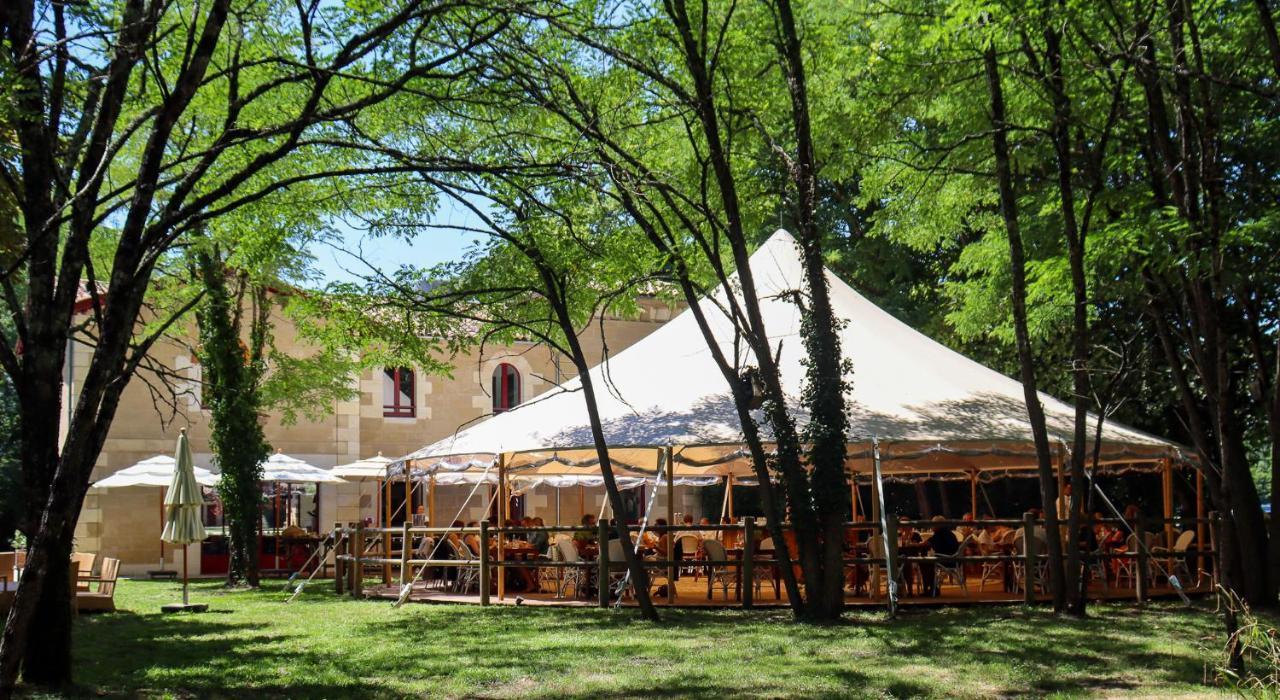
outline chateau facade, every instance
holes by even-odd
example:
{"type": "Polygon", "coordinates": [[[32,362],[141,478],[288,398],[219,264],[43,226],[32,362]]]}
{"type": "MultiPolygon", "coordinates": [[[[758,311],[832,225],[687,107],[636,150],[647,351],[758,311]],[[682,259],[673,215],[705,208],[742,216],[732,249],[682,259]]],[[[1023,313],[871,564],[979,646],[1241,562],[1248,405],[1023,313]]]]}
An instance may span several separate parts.
{"type": "MultiPolygon", "coordinates": [[[[348,401],[334,402],[323,419],[285,425],[277,412],[268,414],[265,424],[266,438],[274,450],[325,469],[380,454],[399,457],[495,413],[525,402],[575,375],[572,362],[544,346],[530,343],[486,348],[452,358],[453,376],[428,375],[409,367],[370,370],[349,378],[358,395],[348,401]]],[[[200,370],[187,343],[175,340],[158,343],[150,357],[178,386],[178,395],[159,389],[158,375],[148,370],[133,379],[125,393],[93,475],[94,482],[155,455],[172,455],[179,430],[186,428],[197,466],[216,470],[209,446],[209,413],[200,406],[200,370]]],[[[113,489],[90,488],[76,529],[76,549],[121,559],[123,573],[137,575],[161,565],[162,489],[129,487],[113,489]]],[[[324,533],[335,523],[375,518],[377,491],[373,482],[289,487],[288,516],[266,512],[264,526],[292,524],[324,533]]],[[[605,318],[602,342],[600,325],[594,323],[581,336],[592,364],[601,361],[606,342],[610,353],[621,351],[672,318],[673,309],[656,299],[642,298],[637,318],[605,318]]],[[[557,494],[553,488],[539,488],[520,496],[524,512],[567,523],[578,519],[581,511],[597,512],[603,502],[602,489],[571,489],[572,494],[557,494]]],[[[485,518],[488,495],[485,487],[463,508],[470,486],[438,487],[436,523],[485,518]]],[[[71,406],[93,348],[76,342],[67,360],[66,405],[71,406]]],[[[274,333],[277,350],[289,354],[307,353],[288,321],[277,313],[274,333]]],[[[168,546],[163,548],[165,568],[181,567],[181,555],[168,546]]],[[[192,570],[199,571],[200,547],[194,544],[189,554],[192,570]]],[[[681,506],[696,508],[696,497],[691,494],[681,506]]],[[[207,544],[204,558],[206,573],[212,573],[207,544]]],[[[395,498],[403,500],[402,487],[395,498]]]]}

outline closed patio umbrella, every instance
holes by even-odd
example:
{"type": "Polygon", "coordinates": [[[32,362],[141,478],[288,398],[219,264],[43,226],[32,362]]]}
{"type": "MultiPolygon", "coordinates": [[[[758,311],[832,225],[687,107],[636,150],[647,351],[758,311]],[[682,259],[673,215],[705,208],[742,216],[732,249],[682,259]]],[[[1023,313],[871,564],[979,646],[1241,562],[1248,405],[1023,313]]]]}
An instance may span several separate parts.
{"type": "Polygon", "coordinates": [[[166,510],[166,521],[162,536],[163,541],[183,546],[183,601],[181,605],[165,605],[162,609],[167,612],[184,611],[204,611],[208,606],[201,604],[193,605],[189,603],[188,586],[187,545],[204,541],[206,534],[202,519],[203,497],[200,484],[195,477],[189,443],[184,429],[179,435],[175,457],[176,466],[164,502],[166,510]]]}

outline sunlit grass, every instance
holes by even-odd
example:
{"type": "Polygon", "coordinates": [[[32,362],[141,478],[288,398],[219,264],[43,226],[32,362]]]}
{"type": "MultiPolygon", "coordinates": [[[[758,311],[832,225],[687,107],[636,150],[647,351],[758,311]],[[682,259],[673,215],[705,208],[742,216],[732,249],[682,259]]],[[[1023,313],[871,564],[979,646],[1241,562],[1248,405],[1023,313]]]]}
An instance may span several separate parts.
{"type": "Polygon", "coordinates": [[[183,616],[161,615],[159,607],[180,595],[174,583],[127,581],[116,590],[122,613],[79,617],[76,632],[76,674],[82,693],[136,696],[215,697],[275,696],[282,697],[795,697],[868,696],[963,697],[1076,695],[1197,696],[1216,692],[1202,683],[1222,647],[1219,621],[1203,604],[1193,609],[1163,602],[1140,610],[1129,605],[1094,606],[1089,621],[1069,621],[1011,606],[910,611],[892,622],[879,610],[850,613],[845,624],[823,628],[790,624],[786,611],[668,610],[659,626],[638,622],[634,611],[429,605],[410,605],[398,610],[385,601],[355,601],[335,596],[331,587],[315,585],[288,606],[279,582],[255,592],[223,590],[213,581],[194,584],[193,599],[211,605],[208,614],[183,616]]]}

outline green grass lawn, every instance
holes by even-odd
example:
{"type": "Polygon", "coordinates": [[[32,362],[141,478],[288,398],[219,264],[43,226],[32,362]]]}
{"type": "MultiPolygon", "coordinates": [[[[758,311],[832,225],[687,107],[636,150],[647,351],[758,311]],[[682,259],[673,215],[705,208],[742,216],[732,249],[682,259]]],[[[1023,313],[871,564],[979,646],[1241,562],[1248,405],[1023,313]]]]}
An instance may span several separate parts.
{"type": "Polygon", "coordinates": [[[1081,695],[1196,696],[1217,692],[1202,682],[1219,657],[1222,641],[1218,620],[1204,603],[1193,609],[1165,602],[1141,609],[1118,605],[1094,606],[1089,621],[1067,621],[1012,606],[909,611],[889,622],[882,611],[852,612],[842,626],[818,627],[791,625],[785,611],[690,610],[665,612],[661,625],[638,623],[635,611],[435,605],[409,605],[396,611],[387,601],[358,601],[334,596],[331,587],[317,584],[288,606],[277,582],[257,592],[225,591],[215,582],[193,584],[193,600],[211,605],[206,615],[160,615],[159,605],[179,599],[179,587],[171,582],[126,581],[117,588],[118,613],[80,617],[76,624],[76,680],[85,695],[208,697],[667,697],[964,697],[1081,695]]]}

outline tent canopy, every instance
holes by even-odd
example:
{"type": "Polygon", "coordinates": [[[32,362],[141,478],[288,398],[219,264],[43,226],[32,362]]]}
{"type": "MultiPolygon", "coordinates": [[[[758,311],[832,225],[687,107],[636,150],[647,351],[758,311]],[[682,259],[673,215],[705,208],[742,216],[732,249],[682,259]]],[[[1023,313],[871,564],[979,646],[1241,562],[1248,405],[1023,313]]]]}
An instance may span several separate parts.
{"type": "MultiPolygon", "coordinates": [[[[176,462],[172,455],[157,455],[121,470],[93,484],[93,488],[113,488],[139,486],[148,487],[169,487],[174,477],[176,462]]],[[[194,466],[192,468],[195,480],[199,485],[211,487],[217,485],[218,477],[210,471],[194,466]]]]}
{"type": "MultiPolygon", "coordinates": [[[[886,473],[941,472],[1033,468],[1036,460],[1021,384],[924,336],[876,306],[827,270],[834,313],[842,322],[842,351],[853,367],[852,388],[847,402],[850,431],[849,469],[862,473],[871,469],[873,442],[879,442],[886,473]]],[[[691,310],[686,310],[654,332],[591,370],[612,461],[618,476],[654,476],[662,467],[664,448],[671,446],[676,476],[752,475],[739,420],[727,383],[711,356],[691,310]]],[[[395,464],[435,473],[473,470],[505,453],[508,472],[514,477],[596,475],[599,469],[578,379],[408,455],[395,464]]],[[[803,289],[803,270],[795,239],[780,229],[750,259],[761,309],[782,376],[783,388],[800,426],[808,420],[800,402],[805,375],[800,313],[789,292],[803,289]]],[[[1181,455],[1176,444],[1110,421],[1101,432],[1103,463],[1155,461],[1181,455]]],[[[1070,442],[1074,420],[1072,406],[1041,393],[1050,437],[1060,451],[1070,442]]],[[[717,304],[704,300],[700,303],[726,356],[735,357],[734,329],[717,304]]],[[[1090,416],[1090,436],[1097,419],[1090,416]]],[[[755,364],[748,354],[742,365],[755,364]]]]}

